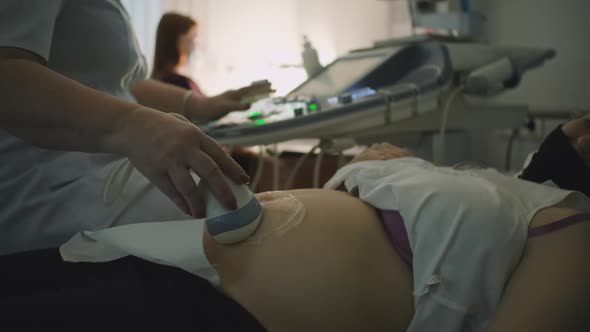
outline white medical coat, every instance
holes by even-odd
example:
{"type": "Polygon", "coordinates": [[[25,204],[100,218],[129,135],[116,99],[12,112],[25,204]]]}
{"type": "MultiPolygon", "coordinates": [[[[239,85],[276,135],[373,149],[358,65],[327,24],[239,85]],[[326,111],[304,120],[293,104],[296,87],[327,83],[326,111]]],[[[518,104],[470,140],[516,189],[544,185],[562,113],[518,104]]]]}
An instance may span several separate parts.
{"type": "MultiPolygon", "coordinates": [[[[134,222],[179,219],[184,217],[158,190],[151,187],[143,176],[135,172],[120,200],[108,208],[102,204],[102,191],[113,162],[121,158],[113,155],[55,151],[38,148],[0,130],[0,241],[0,255],[25,250],[58,246],[79,231],[101,229],[114,225],[134,222]]],[[[145,60],[141,54],[127,15],[120,2],[115,0],[1,0],[0,5],[0,47],[15,47],[28,50],[44,58],[49,68],[76,81],[114,96],[133,101],[129,88],[131,82],[146,78],[147,68],[145,60]]]]}

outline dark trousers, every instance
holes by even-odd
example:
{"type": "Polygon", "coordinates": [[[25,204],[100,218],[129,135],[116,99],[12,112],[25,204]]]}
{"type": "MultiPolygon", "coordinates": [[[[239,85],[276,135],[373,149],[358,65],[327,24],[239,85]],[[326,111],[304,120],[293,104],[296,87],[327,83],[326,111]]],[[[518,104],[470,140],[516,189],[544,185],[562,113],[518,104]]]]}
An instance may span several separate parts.
{"type": "Polygon", "coordinates": [[[178,269],[155,264],[132,257],[128,257],[107,263],[67,263],[62,261],[57,249],[53,249],[9,255],[0,257],[0,330],[7,331],[179,331],[264,331],[260,324],[241,306],[215,289],[207,281],[178,269]]]}

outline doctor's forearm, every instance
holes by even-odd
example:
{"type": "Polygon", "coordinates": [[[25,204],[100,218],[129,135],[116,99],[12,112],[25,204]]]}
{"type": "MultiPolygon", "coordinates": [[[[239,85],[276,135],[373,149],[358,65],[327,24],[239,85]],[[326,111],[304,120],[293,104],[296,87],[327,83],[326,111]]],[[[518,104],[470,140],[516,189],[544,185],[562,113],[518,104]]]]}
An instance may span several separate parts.
{"type": "Polygon", "coordinates": [[[29,60],[15,59],[0,59],[0,127],[18,137],[40,147],[91,152],[116,152],[111,140],[118,123],[138,105],[133,104],[94,90],[56,73],[42,65],[29,60]]]}
{"type": "Polygon", "coordinates": [[[134,84],[131,88],[132,93],[137,100],[139,104],[165,112],[182,114],[186,116],[186,110],[195,106],[196,96],[191,96],[187,101],[187,105],[183,105],[184,101],[183,100],[188,90],[166,83],[157,81],[149,78],[148,80],[140,81],[134,84]]]}

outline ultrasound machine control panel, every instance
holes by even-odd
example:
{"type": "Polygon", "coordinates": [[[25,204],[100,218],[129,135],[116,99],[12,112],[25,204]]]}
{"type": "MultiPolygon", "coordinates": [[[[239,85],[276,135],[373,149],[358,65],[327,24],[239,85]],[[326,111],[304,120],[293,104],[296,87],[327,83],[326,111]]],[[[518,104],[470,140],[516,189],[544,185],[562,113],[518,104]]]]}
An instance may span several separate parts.
{"type": "MultiPolygon", "coordinates": [[[[430,41],[399,46],[352,52],[335,60],[316,75],[306,81],[284,97],[273,97],[260,100],[252,104],[249,110],[241,112],[232,112],[225,117],[204,127],[206,133],[222,142],[231,138],[240,137],[248,144],[248,136],[266,134],[269,138],[274,132],[276,141],[305,137],[304,132],[295,129],[309,127],[318,122],[350,113],[361,112],[365,109],[387,104],[379,90],[398,86],[403,88],[389,90],[396,92],[389,95],[390,99],[395,101],[436,90],[450,82],[452,73],[449,57],[445,45],[434,41],[430,41]],[[285,130],[290,131],[289,135],[284,134],[285,130]]],[[[315,132],[316,137],[321,137],[322,133],[315,132]]],[[[259,140],[254,140],[259,144],[264,143],[259,140]]]]}

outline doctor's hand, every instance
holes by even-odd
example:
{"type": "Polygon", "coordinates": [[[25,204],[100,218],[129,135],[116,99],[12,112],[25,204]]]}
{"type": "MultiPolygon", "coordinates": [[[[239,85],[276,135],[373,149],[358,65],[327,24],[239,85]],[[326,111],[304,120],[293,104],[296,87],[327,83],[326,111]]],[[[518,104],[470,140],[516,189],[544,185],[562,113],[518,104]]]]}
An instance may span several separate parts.
{"type": "Polygon", "coordinates": [[[197,102],[189,104],[195,106],[188,110],[188,117],[197,121],[210,121],[218,119],[233,111],[246,110],[250,108],[251,103],[274,92],[270,82],[266,81],[259,81],[251,84],[251,85],[234,90],[230,90],[218,95],[210,97],[201,97],[197,102]]]}
{"type": "Polygon", "coordinates": [[[350,161],[349,164],[350,164],[362,161],[373,160],[386,160],[405,157],[411,157],[412,155],[408,150],[386,143],[379,144],[374,144],[362,152],[350,161]]]}
{"type": "Polygon", "coordinates": [[[222,150],[218,143],[206,135],[193,124],[177,118],[172,115],[148,108],[140,108],[125,116],[116,127],[111,144],[118,146],[118,152],[128,157],[135,167],[139,171],[156,186],[184,212],[196,218],[205,217],[205,207],[196,185],[190,173],[192,169],[211,189],[213,193],[223,204],[227,208],[236,209],[236,200],[223,175],[225,174],[236,183],[247,183],[250,179],[237,163],[222,150]]]}

